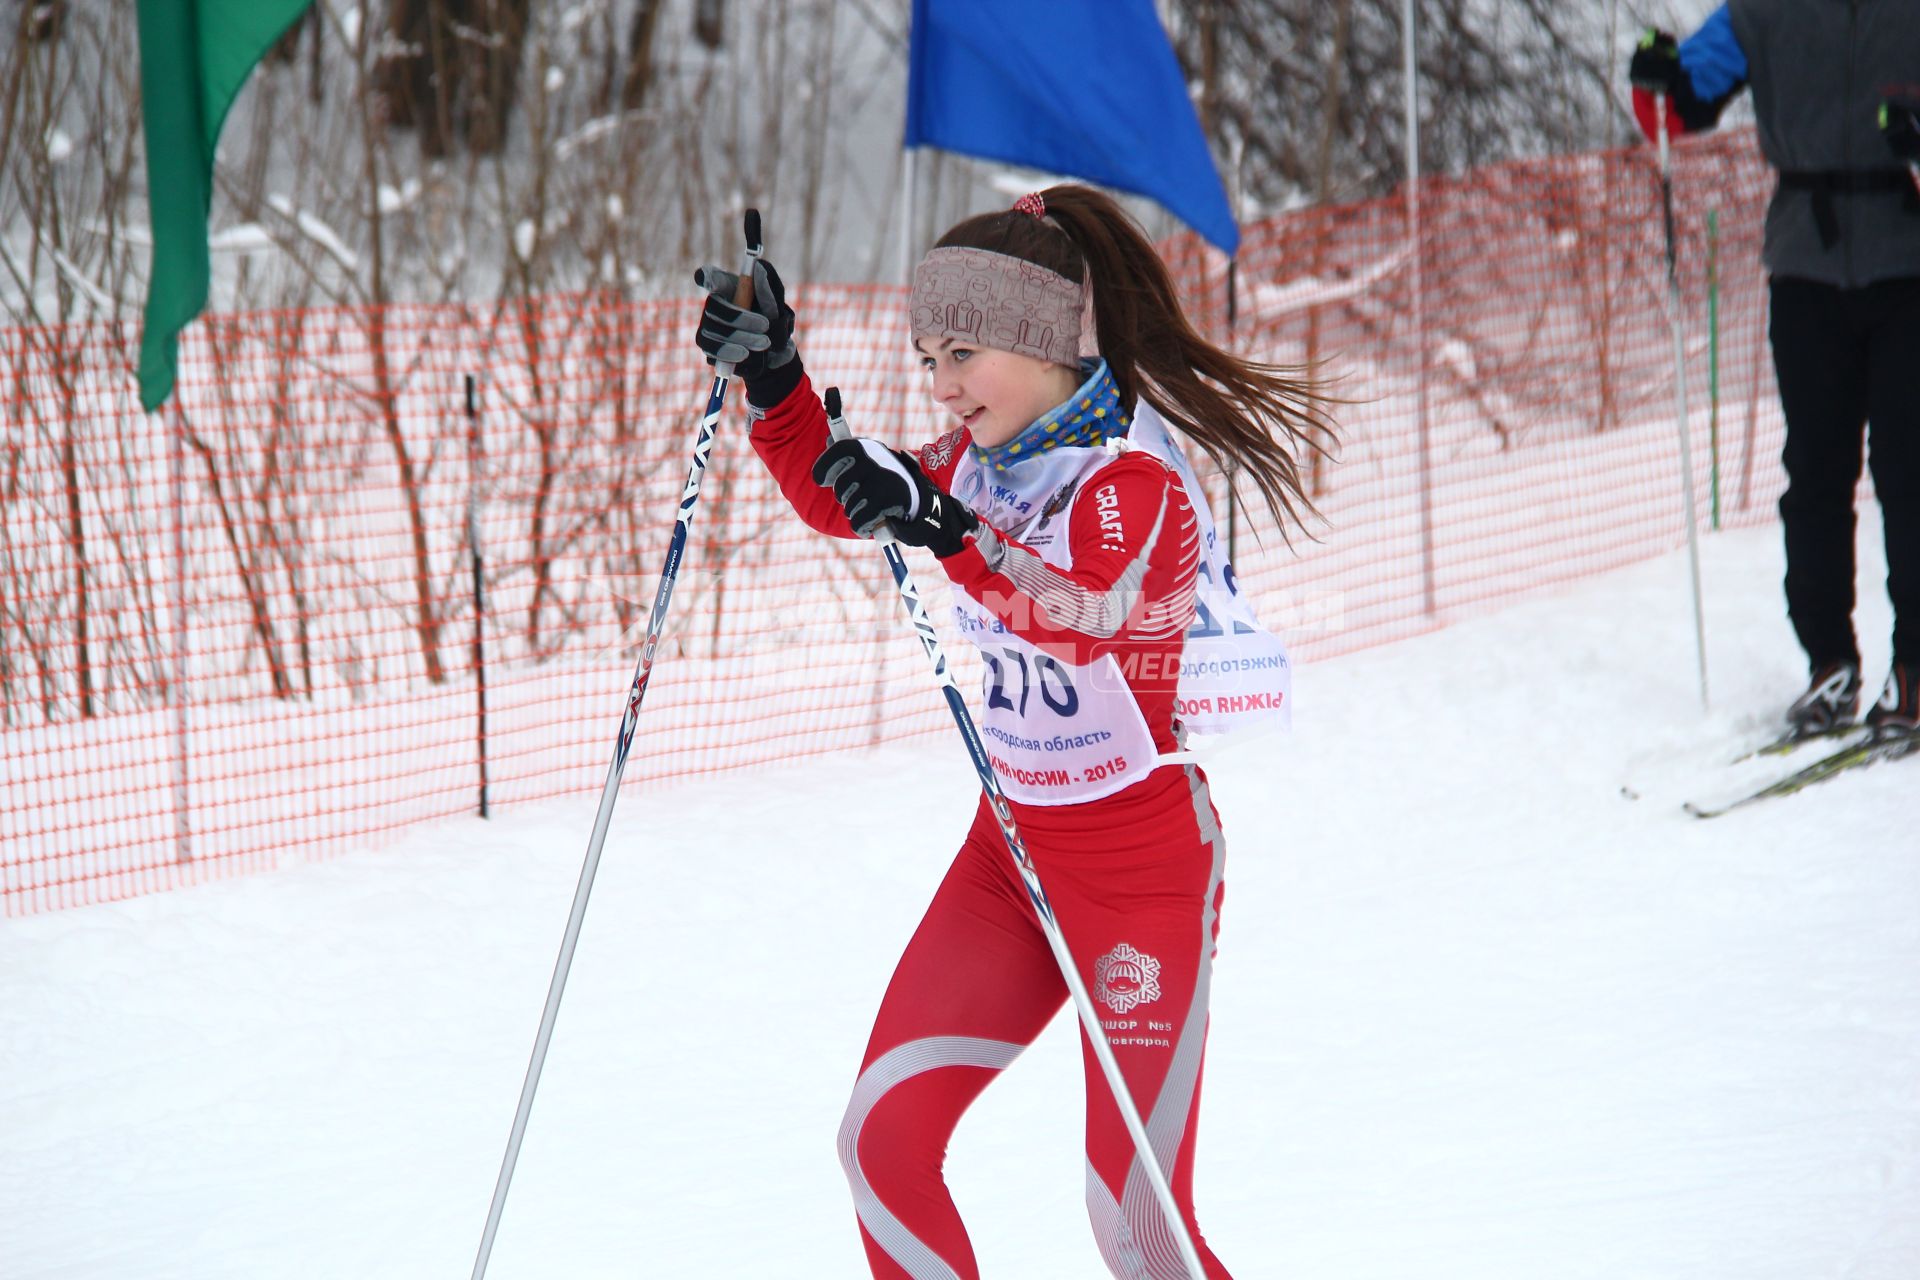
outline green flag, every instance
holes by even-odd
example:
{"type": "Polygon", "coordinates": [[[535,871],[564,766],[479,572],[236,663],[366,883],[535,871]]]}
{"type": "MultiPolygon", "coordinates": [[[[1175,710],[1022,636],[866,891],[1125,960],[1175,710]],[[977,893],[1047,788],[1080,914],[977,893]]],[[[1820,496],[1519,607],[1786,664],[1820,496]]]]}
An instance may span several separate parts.
{"type": "Polygon", "coordinates": [[[137,0],[140,71],[153,249],[139,363],[140,400],[147,411],[158,409],[175,387],[177,335],[206,305],[209,281],[208,220],[216,142],[231,104],[258,60],[306,9],[312,0],[137,0]]]}

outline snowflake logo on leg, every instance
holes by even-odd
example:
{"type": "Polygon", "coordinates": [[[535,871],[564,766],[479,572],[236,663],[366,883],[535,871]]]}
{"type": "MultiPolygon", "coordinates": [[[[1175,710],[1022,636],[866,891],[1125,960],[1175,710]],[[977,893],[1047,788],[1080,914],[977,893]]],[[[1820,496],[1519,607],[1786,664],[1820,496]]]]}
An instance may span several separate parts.
{"type": "Polygon", "coordinates": [[[1161,962],[1123,942],[1096,960],[1094,968],[1096,997],[1117,1013],[1124,1014],[1143,1004],[1157,1000],[1161,994],[1158,978],[1161,971],[1161,962]]]}

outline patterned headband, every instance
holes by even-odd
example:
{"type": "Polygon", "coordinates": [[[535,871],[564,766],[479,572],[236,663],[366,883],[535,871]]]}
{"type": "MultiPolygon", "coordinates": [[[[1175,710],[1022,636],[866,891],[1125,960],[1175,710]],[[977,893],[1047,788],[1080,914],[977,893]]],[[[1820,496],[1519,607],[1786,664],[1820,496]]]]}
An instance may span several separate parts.
{"type": "Polygon", "coordinates": [[[931,250],[916,267],[911,294],[910,324],[914,339],[949,339],[1026,355],[1069,366],[1078,366],[1084,288],[1064,276],[1018,257],[977,248],[947,247],[931,250]]]}

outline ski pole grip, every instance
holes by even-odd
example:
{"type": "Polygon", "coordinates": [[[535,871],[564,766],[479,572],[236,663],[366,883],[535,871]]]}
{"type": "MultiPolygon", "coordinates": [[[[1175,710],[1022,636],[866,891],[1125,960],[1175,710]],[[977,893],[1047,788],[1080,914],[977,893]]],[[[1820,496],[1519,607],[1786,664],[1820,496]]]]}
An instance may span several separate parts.
{"type": "Polygon", "coordinates": [[[764,253],[760,214],[757,209],[748,208],[744,216],[744,237],[746,245],[746,258],[733,299],[735,305],[744,310],[751,307],[753,302],[753,265],[764,253]]]}
{"type": "MultiPolygon", "coordinates": [[[[835,442],[851,438],[850,429],[843,415],[841,394],[837,386],[830,386],[825,391],[822,398],[827,415],[830,435],[835,442]]],[[[896,541],[890,525],[884,522],[872,532],[872,539],[884,548],[892,547],[896,541]]],[[[904,573],[904,564],[900,570],[904,573]]]]}
{"type": "Polygon", "coordinates": [[[1654,112],[1656,123],[1656,133],[1658,164],[1662,178],[1668,178],[1670,174],[1670,141],[1668,123],[1668,94],[1664,91],[1654,93],[1654,112]]]}
{"type": "Polygon", "coordinates": [[[828,418],[830,436],[835,441],[841,441],[850,438],[850,430],[842,414],[842,400],[838,386],[829,386],[822,397],[828,418]]]}

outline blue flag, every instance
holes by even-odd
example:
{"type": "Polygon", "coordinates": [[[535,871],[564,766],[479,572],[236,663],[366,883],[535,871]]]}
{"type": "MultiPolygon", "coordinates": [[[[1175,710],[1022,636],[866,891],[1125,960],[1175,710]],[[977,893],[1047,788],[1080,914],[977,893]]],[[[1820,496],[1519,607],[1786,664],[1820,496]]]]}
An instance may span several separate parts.
{"type": "Polygon", "coordinates": [[[1150,0],[913,0],[905,146],[924,145],[1072,176],[1153,199],[1231,256],[1240,236],[1173,50],[1150,0]]]}

